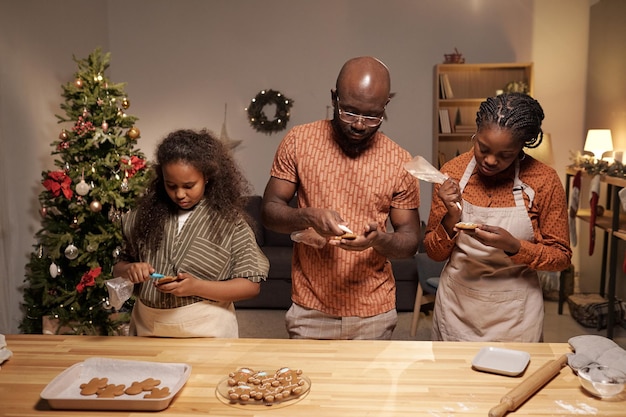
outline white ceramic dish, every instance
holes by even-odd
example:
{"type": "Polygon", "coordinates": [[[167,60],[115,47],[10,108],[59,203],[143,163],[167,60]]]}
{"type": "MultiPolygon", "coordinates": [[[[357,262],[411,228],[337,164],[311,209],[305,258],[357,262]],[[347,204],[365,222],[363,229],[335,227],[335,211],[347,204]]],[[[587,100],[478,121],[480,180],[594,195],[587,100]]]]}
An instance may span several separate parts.
{"type": "Polygon", "coordinates": [[[192,366],[182,363],[163,363],[121,360],[102,358],[91,358],[85,361],[75,364],[63,371],[48,384],[40,394],[41,398],[47,401],[52,409],[99,410],[119,410],[158,411],[167,408],[170,404],[173,398],[184,385],[190,376],[192,366]],[[132,395],[125,394],[112,398],[99,398],[95,395],[86,396],[80,394],[80,385],[88,382],[94,377],[103,378],[108,378],[108,384],[124,384],[127,388],[135,381],[142,381],[148,378],[153,378],[161,381],[157,388],[169,387],[169,395],[163,398],[144,398],[144,394],[132,395]]]}
{"type": "Polygon", "coordinates": [[[492,347],[483,347],[474,358],[472,362],[473,369],[498,374],[509,376],[516,376],[522,373],[526,368],[530,360],[530,354],[523,351],[492,347]]]}

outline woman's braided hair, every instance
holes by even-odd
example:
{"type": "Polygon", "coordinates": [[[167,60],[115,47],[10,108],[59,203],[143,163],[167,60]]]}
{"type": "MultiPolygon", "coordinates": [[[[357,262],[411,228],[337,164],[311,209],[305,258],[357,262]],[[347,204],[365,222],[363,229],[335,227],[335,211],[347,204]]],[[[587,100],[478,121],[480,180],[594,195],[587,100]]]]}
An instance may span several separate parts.
{"type": "Polygon", "coordinates": [[[523,147],[532,148],[536,148],[541,144],[543,137],[543,132],[541,128],[542,121],[544,118],[544,113],[540,103],[528,95],[523,93],[505,93],[497,96],[488,98],[486,101],[482,102],[476,116],[476,125],[479,132],[484,128],[494,126],[510,130],[513,139],[519,142],[523,147]]]}

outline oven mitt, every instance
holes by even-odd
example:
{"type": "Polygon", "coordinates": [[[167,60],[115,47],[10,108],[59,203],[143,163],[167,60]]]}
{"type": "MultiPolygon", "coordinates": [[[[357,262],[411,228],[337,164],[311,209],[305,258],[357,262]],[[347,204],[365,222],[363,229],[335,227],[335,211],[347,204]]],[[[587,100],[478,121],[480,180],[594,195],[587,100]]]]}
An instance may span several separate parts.
{"type": "Polygon", "coordinates": [[[0,334],[0,364],[7,360],[12,356],[12,352],[7,348],[5,337],[4,335],[0,334]]]}
{"type": "Polygon", "coordinates": [[[568,354],[568,364],[574,370],[590,365],[605,365],[612,369],[619,370],[626,375],[626,351],[618,345],[612,340],[599,335],[582,335],[570,338],[568,342],[575,352],[568,354]]]}

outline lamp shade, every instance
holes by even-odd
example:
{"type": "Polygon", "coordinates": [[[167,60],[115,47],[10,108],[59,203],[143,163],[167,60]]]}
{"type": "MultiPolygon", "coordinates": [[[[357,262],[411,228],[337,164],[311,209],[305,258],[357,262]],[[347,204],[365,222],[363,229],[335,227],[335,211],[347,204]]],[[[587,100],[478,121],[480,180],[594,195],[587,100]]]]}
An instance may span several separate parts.
{"type": "Polygon", "coordinates": [[[587,135],[584,147],[584,151],[589,151],[593,153],[595,158],[599,160],[602,158],[602,154],[607,151],[612,151],[613,149],[612,137],[610,129],[589,129],[587,135]]]}

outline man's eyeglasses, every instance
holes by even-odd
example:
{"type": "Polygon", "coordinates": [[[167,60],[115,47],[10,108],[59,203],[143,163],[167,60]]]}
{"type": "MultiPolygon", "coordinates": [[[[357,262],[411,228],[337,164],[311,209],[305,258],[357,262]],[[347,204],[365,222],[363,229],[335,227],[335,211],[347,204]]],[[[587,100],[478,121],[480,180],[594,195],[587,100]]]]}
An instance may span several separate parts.
{"type": "Polygon", "coordinates": [[[383,122],[384,116],[367,116],[355,113],[344,111],[339,104],[339,97],[336,98],[337,103],[337,107],[340,120],[346,123],[351,124],[355,123],[360,120],[363,125],[371,128],[379,126],[383,122]]]}

